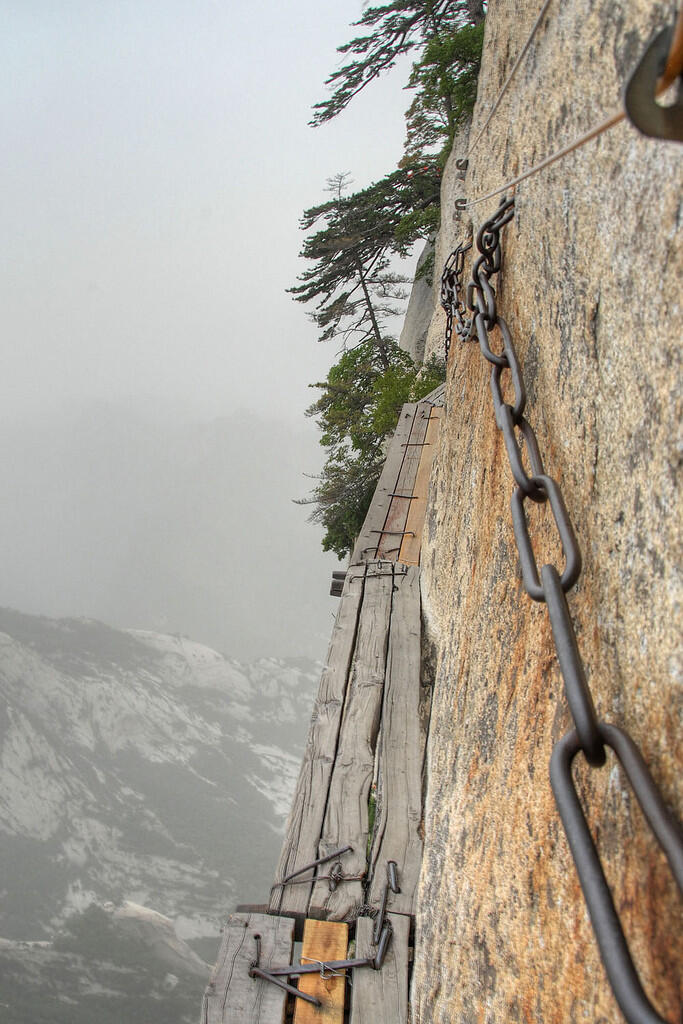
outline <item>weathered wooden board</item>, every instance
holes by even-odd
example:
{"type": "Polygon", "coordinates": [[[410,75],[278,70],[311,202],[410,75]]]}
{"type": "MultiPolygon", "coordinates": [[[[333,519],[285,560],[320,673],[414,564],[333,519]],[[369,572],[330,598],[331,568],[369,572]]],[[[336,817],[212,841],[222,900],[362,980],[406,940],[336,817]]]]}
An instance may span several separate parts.
{"type": "Polygon", "coordinates": [[[391,494],[397,491],[397,483],[406,451],[405,444],[409,439],[417,408],[416,403],[407,403],[402,408],[394,435],[389,445],[386,460],[369,509],[351,557],[351,565],[374,560],[381,537],[380,531],[384,528],[387,514],[391,501],[391,494]]]}
{"type": "Polygon", "coordinates": [[[422,399],[424,401],[429,402],[434,406],[444,407],[445,401],[446,383],[444,382],[422,399]]]}
{"type": "MultiPolygon", "coordinates": [[[[326,663],[313,712],[307,745],[286,829],[284,842],[276,874],[276,882],[319,857],[318,846],[328,800],[328,794],[351,663],[356,641],[359,614],[362,603],[365,567],[359,567],[347,575],[331,639],[326,663]]],[[[302,913],[307,911],[312,884],[313,872],[301,876],[311,880],[301,884],[273,887],[269,904],[272,911],[292,911],[302,913]]]]}
{"type": "MultiPolygon", "coordinates": [[[[388,914],[393,929],[392,940],[380,971],[364,968],[353,969],[350,1024],[406,1024],[408,1019],[409,941],[410,918],[388,914]]],[[[369,918],[358,918],[356,932],[356,957],[373,956],[376,950],[372,943],[373,921],[369,918]]]]}
{"type": "Polygon", "coordinates": [[[421,455],[414,486],[414,499],[410,504],[405,527],[406,535],[403,539],[398,557],[399,562],[410,565],[418,565],[420,560],[421,540],[426,512],[432,464],[436,450],[443,408],[434,406],[431,410],[425,437],[426,445],[421,450],[421,455]]]}
{"type": "MultiPolygon", "coordinates": [[[[346,979],[344,974],[322,978],[320,973],[301,976],[297,985],[301,990],[318,998],[322,1004],[319,1008],[299,999],[295,1000],[294,1024],[343,1024],[346,979]]],[[[348,924],[309,920],[305,924],[301,959],[301,963],[307,963],[312,960],[323,961],[347,959],[348,941],[348,924]]]]}
{"type": "Polygon", "coordinates": [[[420,716],[420,679],[421,631],[419,569],[411,565],[402,577],[397,576],[393,600],[381,721],[377,755],[377,799],[375,824],[370,854],[368,900],[373,906],[379,906],[386,881],[386,866],[389,859],[397,862],[400,893],[389,892],[388,910],[410,915],[415,913],[415,896],[421,865],[423,846],[419,831],[423,813],[422,775],[426,741],[426,727],[420,716]]]}
{"type": "Polygon", "coordinates": [[[249,969],[256,956],[255,934],[261,936],[261,966],[265,968],[271,965],[291,963],[294,924],[292,920],[257,914],[232,914],[225,927],[217,962],[212,972],[204,998],[202,1010],[202,1024],[280,1024],[284,1021],[286,992],[261,979],[249,978],[249,969]]]}
{"type": "MultiPolygon", "coordinates": [[[[374,770],[375,752],[382,702],[392,601],[393,577],[386,564],[368,566],[364,584],[364,595],[359,620],[357,637],[334,766],[330,782],[328,803],[320,843],[321,856],[347,844],[351,844],[354,850],[344,856],[343,867],[345,875],[360,875],[365,873],[368,829],[368,802],[374,770]]],[[[355,905],[362,900],[363,891],[361,881],[342,881],[332,893],[326,881],[321,881],[314,886],[309,907],[309,916],[340,920],[347,917],[355,905]]]]}
{"type": "Polygon", "coordinates": [[[404,444],[405,454],[383,528],[384,532],[381,536],[377,550],[377,557],[396,561],[403,539],[402,533],[406,528],[406,523],[412,499],[413,491],[430,415],[431,407],[428,403],[420,402],[417,406],[409,437],[404,444]]]}

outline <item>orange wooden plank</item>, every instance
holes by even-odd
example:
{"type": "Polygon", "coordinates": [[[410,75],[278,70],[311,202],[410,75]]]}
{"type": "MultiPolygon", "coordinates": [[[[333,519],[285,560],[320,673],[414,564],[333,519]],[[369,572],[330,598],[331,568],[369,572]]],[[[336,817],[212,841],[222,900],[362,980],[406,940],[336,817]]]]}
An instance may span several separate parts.
{"type": "MultiPolygon", "coordinates": [[[[318,973],[300,976],[298,988],[321,1000],[322,1005],[317,1007],[300,999],[295,999],[294,1024],[343,1024],[346,979],[345,972],[342,976],[323,977],[318,973]]],[[[304,928],[301,963],[308,963],[312,960],[325,961],[346,959],[348,946],[348,925],[344,923],[313,920],[306,920],[304,928]]]]}
{"type": "Polygon", "coordinates": [[[443,409],[439,407],[432,408],[425,439],[428,443],[421,450],[421,456],[414,487],[415,499],[411,501],[405,528],[407,532],[402,543],[398,558],[399,562],[410,565],[418,565],[420,560],[421,538],[425,519],[431,471],[438,438],[443,409]]]}

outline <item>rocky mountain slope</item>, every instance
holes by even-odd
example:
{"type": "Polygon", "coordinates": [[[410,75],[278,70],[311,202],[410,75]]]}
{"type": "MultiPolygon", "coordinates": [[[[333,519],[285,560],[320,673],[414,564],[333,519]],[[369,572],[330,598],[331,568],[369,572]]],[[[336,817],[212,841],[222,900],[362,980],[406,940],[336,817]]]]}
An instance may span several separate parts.
{"type": "MultiPolygon", "coordinates": [[[[197,978],[197,964],[184,941],[217,935],[223,919],[237,902],[266,898],[298,767],[319,670],[313,661],[268,659],[244,665],[179,636],[116,630],[91,620],[51,620],[0,609],[0,762],[3,784],[0,794],[0,858],[3,865],[0,923],[0,976],[5,994],[22,972],[46,978],[65,977],[65,963],[84,955],[83,930],[116,936],[144,918],[146,959],[154,962],[159,989],[168,973],[177,978],[180,963],[197,978]],[[113,905],[92,920],[93,909],[109,902],[113,905]],[[172,964],[170,934],[178,944],[172,964]],[[119,908],[128,900],[128,914],[119,908]]],[[[81,965],[79,969],[86,990],[118,990],[81,965]]],[[[111,956],[115,972],[128,967],[111,956]]]]}

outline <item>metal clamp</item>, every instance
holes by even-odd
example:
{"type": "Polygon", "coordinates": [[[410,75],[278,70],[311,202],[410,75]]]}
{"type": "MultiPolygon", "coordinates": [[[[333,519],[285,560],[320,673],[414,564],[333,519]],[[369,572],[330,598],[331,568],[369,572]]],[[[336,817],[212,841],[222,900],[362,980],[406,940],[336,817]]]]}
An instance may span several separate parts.
{"type": "Polygon", "coordinates": [[[291,985],[273,972],[264,969],[260,967],[261,948],[261,938],[260,934],[255,934],[254,937],[256,945],[256,958],[251,964],[249,970],[249,977],[254,978],[259,978],[272,984],[284,990],[295,997],[312,1004],[318,1008],[322,1005],[319,999],[309,994],[302,991],[295,986],[291,985]]]}

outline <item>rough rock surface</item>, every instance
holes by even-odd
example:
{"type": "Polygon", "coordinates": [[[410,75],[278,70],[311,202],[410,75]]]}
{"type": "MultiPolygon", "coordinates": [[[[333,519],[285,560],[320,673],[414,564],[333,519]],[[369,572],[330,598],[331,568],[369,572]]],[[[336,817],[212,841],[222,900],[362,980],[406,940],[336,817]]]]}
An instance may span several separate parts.
{"type": "MultiPolygon", "coordinates": [[[[435,297],[433,282],[430,284],[426,275],[416,279],[411,290],[403,326],[399,340],[399,346],[410,354],[416,362],[421,362],[424,358],[426,338],[434,311],[435,297]]],[[[427,241],[424,246],[417,261],[416,270],[416,275],[434,251],[433,242],[427,241]]]]}
{"type": "MultiPolygon", "coordinates": [[[[523,365],[529,397],[526,414],[537,432],[547,471],[560,483],[583,552],[585,569],[569,601],[599,716],[631,732],[671,808],[682,810],[676,780],[680,719],[681,533],[676,491],[680,448],[680,146],[643,139],[626,123],[516,188],[516,216],[504,233],[499,299],[523,365]]],[[[522,586],[510,516],[511,475],[492,409],[488,371],[477,346],[454,343],[449,362],[447,405],[423,547],[424,607],[437,658],[428,765],[428,801],[412,995],[413,1019],[420,1024],[617,1022],[623,1020],[603,969],[549,783],[548,768],[552,746],[571,726],[545,608],[529,600],[522,586]]],[[[481,195],[584,132],[618,106],[621,85],[652,33],[672,16],[670,5],[577,0],[552,4],[530,52],[472,158],[463,184],[451,161],[444,178],[443,235],[437,242],[436,276],[453,242],[470,228],[452,217],[455,197],[481,195]]],[[[681,906],[675,885],[613,754],[604,769],[589,770],[579,754],[575,775],[645,990],[666,1020],[678,1020],[677,964],[681,963],[681,906]]],[[[471,137],[475,138],[538,13],[538,2],[492,2],[487,17],[484,59],[471,137]]],[[[538,560],[563,564],[546,506],[528,509],[538,560]]],[[[426,349],[442,344],[444,317],[436,311],[426,349]]],[[[498,204],[496,199],[471,208],[474,231],[498,204]]]]}

